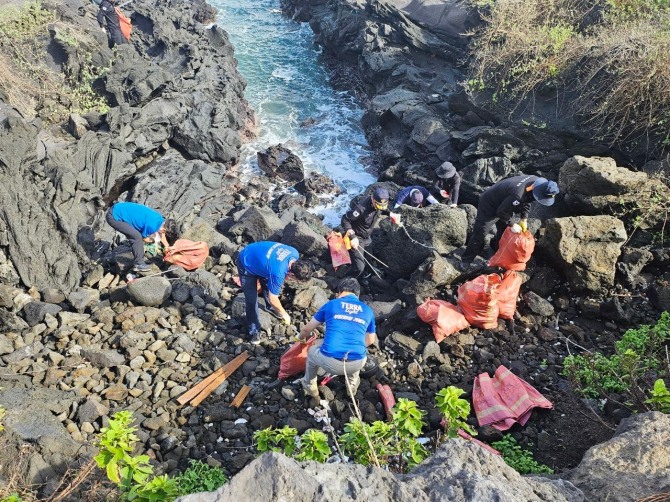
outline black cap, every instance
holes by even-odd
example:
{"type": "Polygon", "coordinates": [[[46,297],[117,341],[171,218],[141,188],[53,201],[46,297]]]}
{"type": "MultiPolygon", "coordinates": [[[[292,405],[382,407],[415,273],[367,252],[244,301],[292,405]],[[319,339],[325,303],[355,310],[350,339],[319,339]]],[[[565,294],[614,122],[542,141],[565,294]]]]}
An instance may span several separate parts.
{"type": "Polygon", "coordinates": [[[423,201],[423,195],[421,191],[417,189],[413,189],[410,193],[410,199],[412,204],[417,206],[421,204],[423,201]]]}
{"type": "Polygon", "coordinates": [[[445,161],[438,167],[436,171],[436,175],[440,178],[449,178],[453,177],[456,173],[456,169],[451,162],[445,161]]]}
{"type": "Polygon", "coordinates": [[[381,202],[388,201],[390,197],[388,190],[380,187],[375,189],[373,193],[373,197],[376,201],[381,202]]]}

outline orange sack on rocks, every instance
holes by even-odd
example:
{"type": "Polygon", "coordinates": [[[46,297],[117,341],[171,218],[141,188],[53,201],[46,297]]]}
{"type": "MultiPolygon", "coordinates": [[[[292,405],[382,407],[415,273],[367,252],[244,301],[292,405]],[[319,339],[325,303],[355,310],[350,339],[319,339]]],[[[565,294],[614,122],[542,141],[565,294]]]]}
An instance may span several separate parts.
{"type": "Polygon", "coordinates": [[[498,290],[498,296],[499,318],[508,319],[513,319],[516,308],[519,291],[523,280],[520,274],[512,270],[507,270],[503,276],[501,284],[498,290]]]}
{"type": "Polygon", "coordinates": [[[457,306],[442,300],[432,300],[427,300],[417,308],[417,314],[421,320],[431,325],[436,342],[439,343],[448,336],[469,326],[468,322],[457,306]]]}
{"type": "Polygon", "coordinates": [[[497,327],[497,321],[499,312],[497,295],[502,280],[498,274],[491,274],[487,275],[481,275],[472,280],[461,285],[458,289],[458,305],[464,316],[471,325],[484,329],[492,329],[497,327]]]}
{"type": "Polygon", "coordinates": [[[494,267],[499,267],[508,270],[513,270],[520,271],[525,270],[526,264],[530,259],[534,250],[535,244],[535,239],[529,231],[520,232],[516,234],[511,231],[510,227],[507,227],[500,239],[497,252],[493,255],[489,261],[489,266],[494,267]]]}
{"type": "Polygon", "coordinates": [[[178,239],[173,245],[167,248],[164,254],[164,261],[181,267],[187,270],[195,270],[201,266],[209,255],[209,248],[206,242],[202,241],[193,241],[186,239],[178,239]]]}
{"type": "Polygon", "coordinates": [[[307,355],[309,348],[311,348],[317,338],[313,336],[304,343],[296,342],[280,357],[280,369],[278,375],[278,379],[285,379],[305,371],[306,367],[307,355]]]}

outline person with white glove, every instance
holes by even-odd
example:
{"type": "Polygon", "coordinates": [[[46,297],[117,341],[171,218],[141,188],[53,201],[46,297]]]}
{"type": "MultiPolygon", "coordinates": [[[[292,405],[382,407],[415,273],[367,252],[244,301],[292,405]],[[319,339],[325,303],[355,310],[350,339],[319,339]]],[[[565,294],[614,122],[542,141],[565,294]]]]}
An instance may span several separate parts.
{"type": "Polygon", "coordinates": [[[430,191],[440,196],[444,204],[448,204],[452,208],[457,207],[461,181],[461,177],[454,166],[451,162],[444,162],[435,170],[435,183],[430,191]]]}

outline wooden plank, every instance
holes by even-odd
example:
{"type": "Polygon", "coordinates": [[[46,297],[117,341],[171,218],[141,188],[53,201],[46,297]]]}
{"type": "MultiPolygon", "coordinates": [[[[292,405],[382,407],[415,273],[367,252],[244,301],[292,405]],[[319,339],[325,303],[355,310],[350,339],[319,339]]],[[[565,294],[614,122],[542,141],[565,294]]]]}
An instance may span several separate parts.
{"type": "Polygon", "coordinates": [[[248,352],[245,351],[223,367],[224,371],[206,386],[190,403],[191,406],[196,407],[205,399],[225,380],[233,373],[247,360],[249,356],[248,352]]]}
{"type": "Polygon", "coordinates": [[[250,391],[251,387],[245,384],[238,393],[230,404],[230,407],[239,408],[246,398],[250,391]]]}
{"type": "Polygon", "coordinates": [[[183,405],[189,401],[194,398],[201,392],[217,378],[223,374],[227,370],[228,365],[244,354],[247,354],[247,358],[249,354],[245,351],[230,362],[218,369],[213,372],[203,380],[181,395],[177,400],[179,404],[183,405]]]}

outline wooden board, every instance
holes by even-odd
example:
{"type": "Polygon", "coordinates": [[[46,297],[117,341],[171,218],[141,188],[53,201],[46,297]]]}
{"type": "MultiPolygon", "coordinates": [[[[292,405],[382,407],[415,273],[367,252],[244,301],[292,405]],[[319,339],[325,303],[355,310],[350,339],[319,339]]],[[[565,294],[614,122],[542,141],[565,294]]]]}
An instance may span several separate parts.
{"type": "Polygon", "coordinates": [[[239,408],[246,398],[250,391],[251,387],[245,384],[238,393],[230,404],[230,407],[239,408]]]}
{"type": "Polygon", "coordinates": [[[240,359],[244,356],[242,363],[248,358],[248,352],[244,352],[222,367],[216,370],[200,382],[180,396],[177,400],[179,404],[183,405],[197,396],[213,382],[228,370],[230,372],[231,365],[239,359],[240,359]]]}

